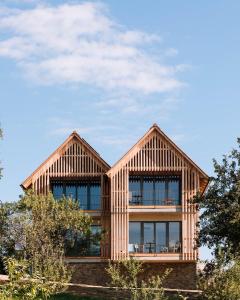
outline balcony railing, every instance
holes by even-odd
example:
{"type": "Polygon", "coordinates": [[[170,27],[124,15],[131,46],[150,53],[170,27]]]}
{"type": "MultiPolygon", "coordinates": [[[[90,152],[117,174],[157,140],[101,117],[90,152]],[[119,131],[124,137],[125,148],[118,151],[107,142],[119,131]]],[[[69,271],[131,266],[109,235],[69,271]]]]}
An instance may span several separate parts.
{"type": "Polygon", "coordinates": [[[136,206],[163,206],[180,205],[180,199],[176,197],[177,198],[165,198],[155,197],[151,196],[154,194],[151,192],[145,192],[144,195],[139,194],[136,192],[133,191],[129,192],[129,205],[136,206]]]}
{"type": "Polygon", "coordinates": [[[180,253],[181,251],[181,244],[180,242],[172,243],[172,244],[168,246],[160,244],[152,243],[154,242],[148,242],[150,243],[140,244],[130,244],[128,245],[128,249],[129,253],[147,253],[151,254],[164,253],[180,253]]]}
{"type": "Polygon", "coordinates": [[[101,205],[100,200],[97,200],[95,201],[91,199],[91,201],[89,203],[78,201],[80,209],[85,210],[99,210],[101,209],[101,205]]]}

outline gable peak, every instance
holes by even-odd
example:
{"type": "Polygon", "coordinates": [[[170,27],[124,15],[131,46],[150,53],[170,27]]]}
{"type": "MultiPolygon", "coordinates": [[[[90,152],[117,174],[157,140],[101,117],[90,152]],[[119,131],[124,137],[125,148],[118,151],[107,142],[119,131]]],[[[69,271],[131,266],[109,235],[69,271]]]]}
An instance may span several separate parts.
{"type": "Polygon", "coordinates": [[[75,130],[69,135],[72,136],[76,136],[80,137],[80,136],[76,130],[75,130]]]}
{"type": "Polygon", "coordinates": [[[153,123],[153,124],[150,129],[150,130],[155,128],[156,129],[160,130],[160,128],[157,123],[153,123]]]}

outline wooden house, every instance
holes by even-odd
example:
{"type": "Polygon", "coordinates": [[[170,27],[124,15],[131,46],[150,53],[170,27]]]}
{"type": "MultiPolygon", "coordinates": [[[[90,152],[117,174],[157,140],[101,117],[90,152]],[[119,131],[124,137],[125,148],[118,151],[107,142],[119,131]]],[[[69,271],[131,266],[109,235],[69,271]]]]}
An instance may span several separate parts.
{"type": "Polygon", "coordinates": [[[96,278],[96,272],[104,271],[105,262],[110,259],[114,261],[131,257],[143,261],[146,268],[146,274],[157,274],[169,267],[173,270],[167,282],[167,287],[184,288],[195,288],[196,264],[198,257],[198,251],[195,246],[196,232],[196,224],[198,217],[196,206],[190,201],[197,192],[204,193],[207,186],[209,178],[170,138],[166,136],[155,123],[140,140],[118,161],[111,168],[90,145],[74,131],[63,144],[24,181],[21,186],[25,189],[31,188],[38,193],[45,194],[51,191],[56,199],[64,195],[78,201],[80,209],[92,216],[93,220],[92,232],[105,231],[105,236],[100,244],[76,242],[76,247],[69,251],[68,260],[71,263],[81,264],[81,275],[77,275],[77,281],[97,284],[102,283],[104,276],[96,278]],[[84,276],[84,268],[87,274],[92,271],[92,276],[84,276]]]}

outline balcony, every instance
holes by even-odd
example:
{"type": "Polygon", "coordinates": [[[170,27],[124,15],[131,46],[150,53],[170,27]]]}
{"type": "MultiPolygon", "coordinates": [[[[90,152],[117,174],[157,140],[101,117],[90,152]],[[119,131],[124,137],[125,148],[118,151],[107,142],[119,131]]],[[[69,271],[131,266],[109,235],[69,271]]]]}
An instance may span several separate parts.
{"type": "Polygon", "coordinates": [[[140,244],[129,244],[128,246],[128,250],[131,255],[131,253],[134,254],[158,254],[177,253],[181,253],[181,243],[179,242],[169,243],[169,246],[161,244],[157,244],[153,242],[148,242],[150,243],[140,244]]]}
{"type": "Polygon", "coordinates": [[[180,200],[178,197],[167,198],[163,197],[153,197],[153,191],[145,191],[144,194],[138,194],[138,191],[130,191],[129,194],[129,205],[132,206],[176,206],[181,205],[180,200]]]}
{"type": "Polygon", "coordinates": [[[165,256],[171,254],[174,256],[179,256],[182,251],[182,229],[181,222],[177,221],[159,221],[155,222],[147,221],[129,221],[129,238],[128,251],[130,255],[141,256],[158,256],[165,256]]]}
{"type": "Polygon", "coordinates": [[[181,205],[181,191],[180,176],[156,176],[146,175],[142,176],[138,175],[131,175],[129,178],[129,205],[132,206],[177,206],[181,205]]]}

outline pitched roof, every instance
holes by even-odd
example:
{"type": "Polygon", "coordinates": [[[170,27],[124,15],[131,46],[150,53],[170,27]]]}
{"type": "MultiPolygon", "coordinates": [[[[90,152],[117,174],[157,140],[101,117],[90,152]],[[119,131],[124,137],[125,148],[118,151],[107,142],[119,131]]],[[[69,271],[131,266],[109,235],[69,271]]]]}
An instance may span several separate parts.
{"type": "Polygon", "coordinates": [[[135,148],[145,140],[147,136],[149,136],[152,132],[157,131],[168,143],[172,145],[174,149],[176,149],[178,153],[182,155],[191,165],[197,169],[202,176],[204,178],[209,179],[209,177],[193,160],[175,144],[160,128],[155,122],[150,129],[146,132],[144,136],[137,141],[119,160],[115,163],[107,173],[108,174],[110,174],[112,169],[116,167],[119,164],[135,150],[135,148]]]}
{"type": "Polygon", "coordinates": [[[62,149],[64,149],[64,147],[68,145],[68,144],[71,140],[75,139],[85,147],[93,156],[96,160],[100,162],[100,163],[106,171],[110,169],[110,167],[106,161],[102,159],[100,155],[89,145],[85,139],[81,138],[79,134],[75,131],[73,131],[65,141],[48,157],[32,174],[25,179],[21,185],[22,188],[27,189],[30,185],[32,181],[33,176],[46,164],[47,164],[50,159],[54,157],[55,154],[61,153],[62,149]]]}

